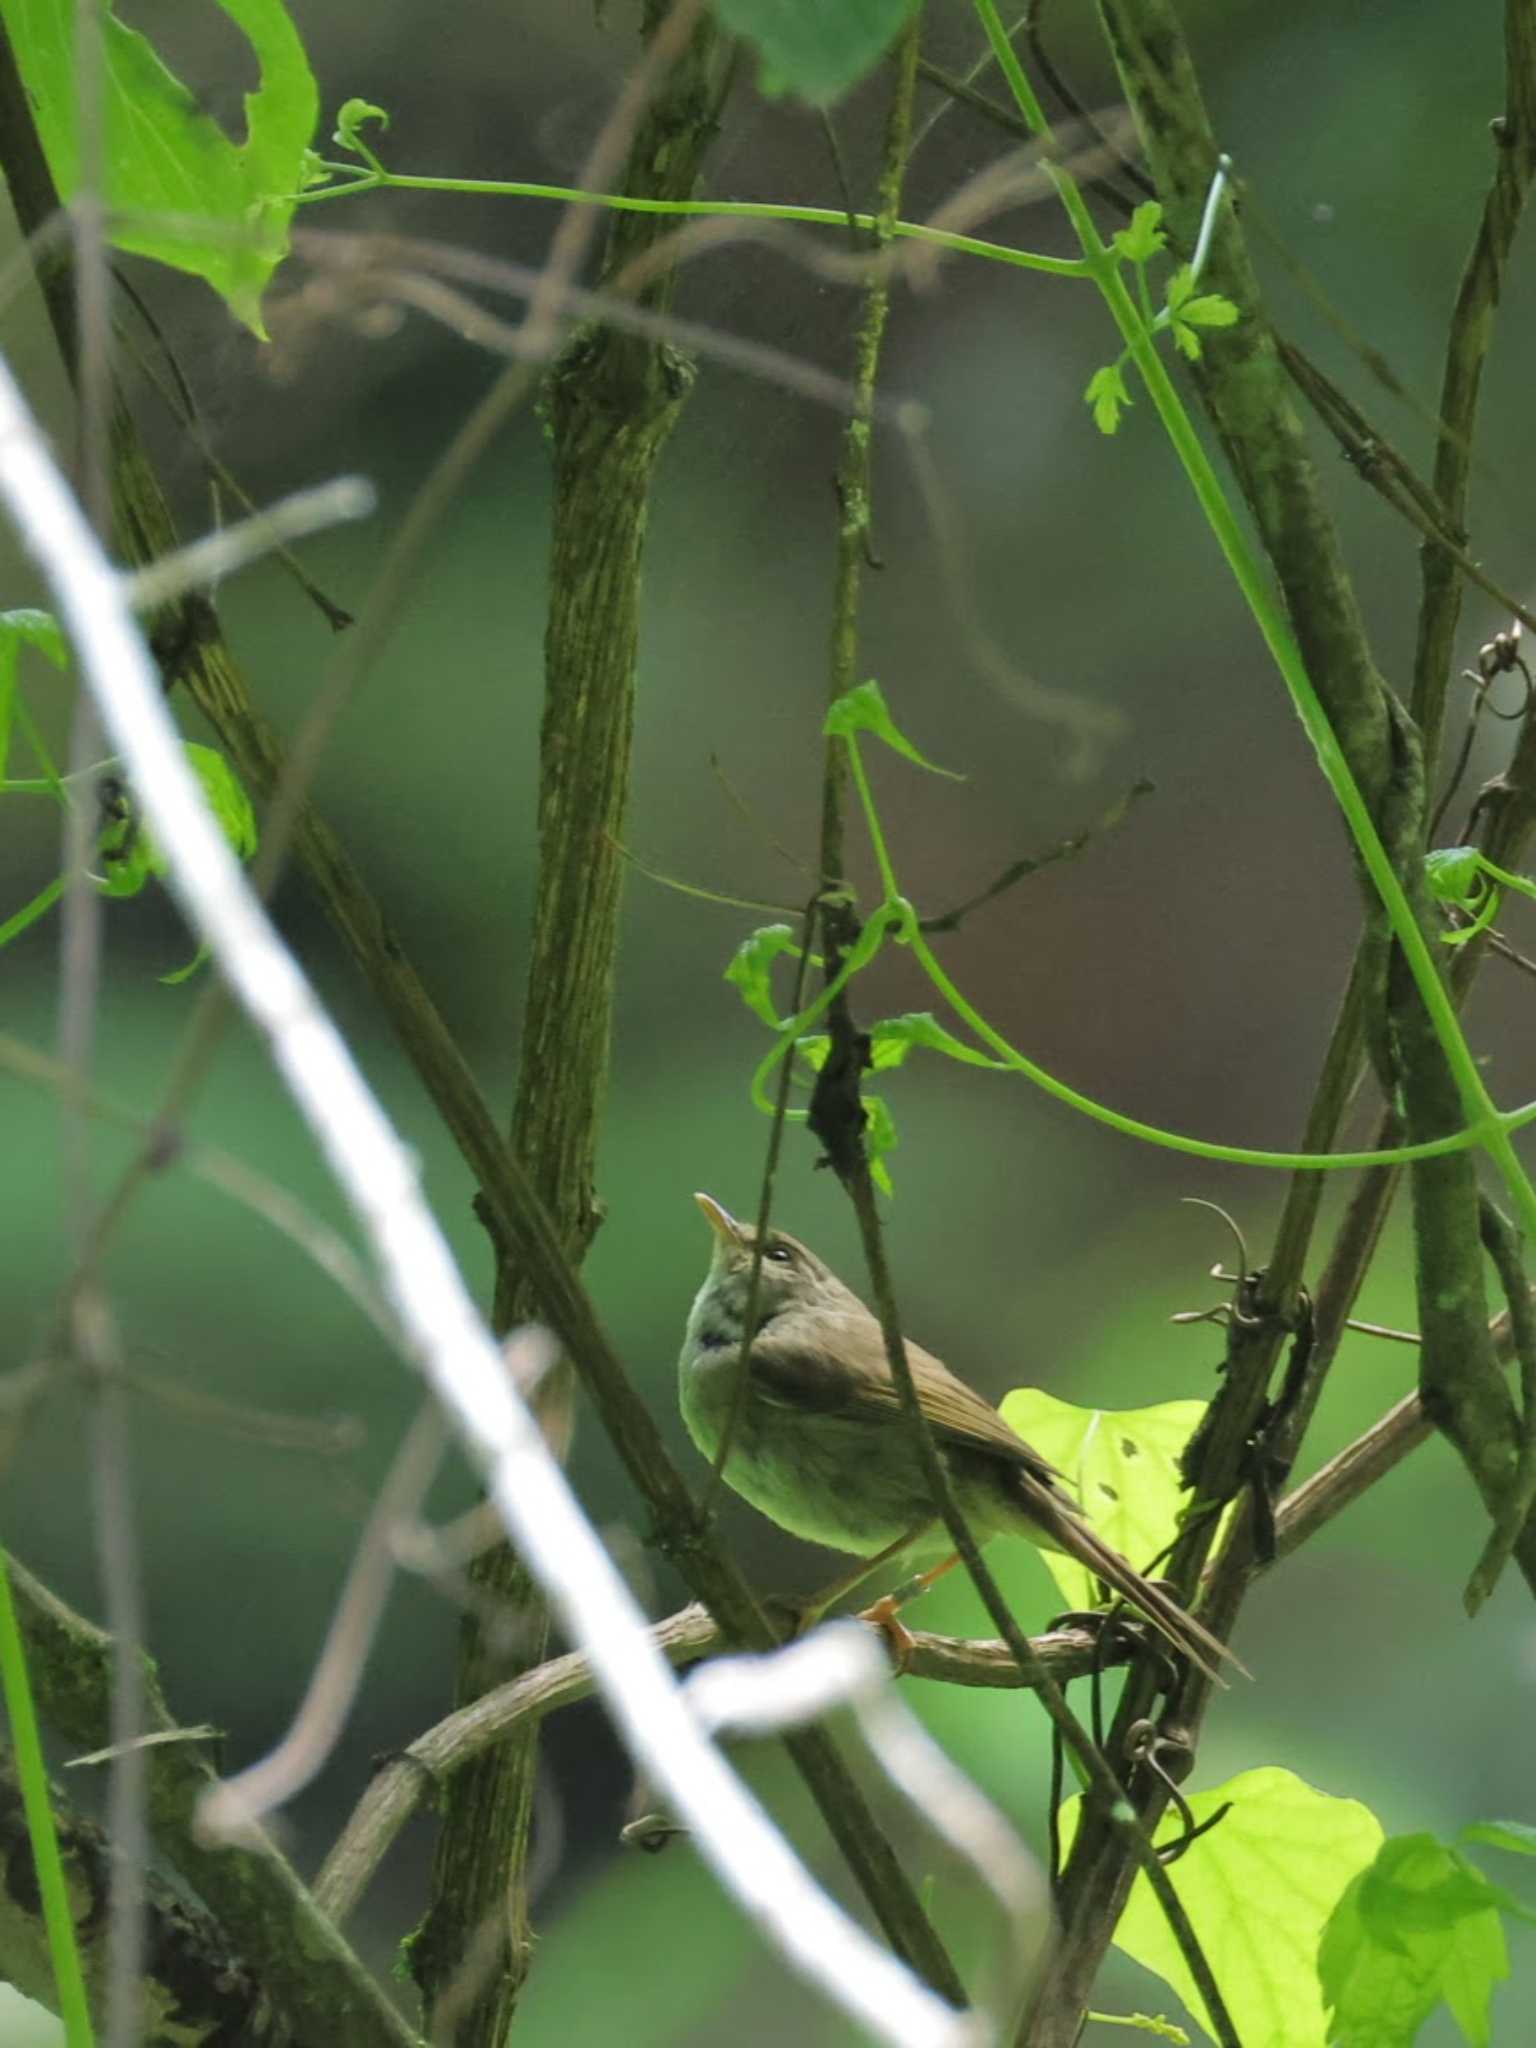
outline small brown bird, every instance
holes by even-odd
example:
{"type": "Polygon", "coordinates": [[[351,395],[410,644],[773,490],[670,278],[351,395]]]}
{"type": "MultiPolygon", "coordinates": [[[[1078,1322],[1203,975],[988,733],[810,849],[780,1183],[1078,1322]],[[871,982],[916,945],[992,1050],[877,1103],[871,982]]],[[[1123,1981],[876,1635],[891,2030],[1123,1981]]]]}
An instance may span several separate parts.
{"type": "MultiPolygon", "coordinates": [[[[774,1230],[764,1244],[748,1376],[723,1477],[734,1489],[778,1525],[809,1541],[868,1560],[867,1569],[943,1533],[892,1375],[878,1319],[800,1240],[774,1230]]],[[[1099,1537],[1061,1488],[1062,1476],[1012,1430],[991,1403],[910,1341],[905,1348],[921,1405],[944,1460],[958,1504],[980,1542],[1010,1532],[1079,1560],[1209,1676],[1230,1652],[1224,1644],[1099,1537]]],[[[698,1449],[713,1462],[733,1409],[755,1235],[707,1194],[696,1195],[716,1238],[709,1272],[690,1312],[679,1366],[681,1415],[698,1449]]]]}

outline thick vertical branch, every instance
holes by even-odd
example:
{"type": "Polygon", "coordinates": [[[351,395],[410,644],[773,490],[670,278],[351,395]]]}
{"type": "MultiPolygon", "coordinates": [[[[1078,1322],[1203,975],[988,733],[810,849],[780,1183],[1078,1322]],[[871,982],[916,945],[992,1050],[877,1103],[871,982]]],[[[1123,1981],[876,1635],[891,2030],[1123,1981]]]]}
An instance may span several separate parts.
{"type": "MultiPolygon", "coordinates": [[[[1301,650],[1332,725],[1408,886],[1417,894],[1424,807],[1422,759],[1415,735],[1390,699],[1372,658],[1332,524],[1326,513],[1236,220],[1228,211],[1218,225],[1208,277],[1243,309],[1240,325],[1209,350],[1197,374],[1205,403],[1227,450],[1272,566],[1301,650]]],[[[1168,0],[1101,0],[1100,13],[1174,233],[1191,244],[1218,154],[1180,26],[1168,0]]],[[[1198,1473],[1202,1498],[1223,1500],[1250,1480],[1247,1463],[1285,1331],[1295,1321],[1301,1266],[1316,1210],[1315,1195],[1297,1185],[1292,1190],[1275,1266],[1255,1284],[1255,1320],[1235,1336],[1198,1473]]],[[[1065,1937],[1041,1990],[1026,2038],[1033,2048],[1062,2048],[1076,2039],[1094,1976],[1123,1906],[1132,1868],[1112,1817],[1088,1803],[1061,1893],[1065,1937]]],[[[1341,1015],[1309,1142],[1327,1143],[1353,1087],[1362,1030],[1376,1020],[1378,1064],[1387,1064],[1383,1016],[1385,951],[1375,904],[1367,901],[1368,936],[1341,1015]]],[[[1433,1117],[1428,1066],[1444,1069],[1437,1050],[1421,1044],[1417,998],[1397,1006],[1398,1043],[1425,1076],[1423,1114],[1433,1117]]],[[[1111,1762],[1119,1753],[1129,1718],[1155,1710],[1146,1682],[1132,1676],[1110,1742],[1111,1762]]],[[[1176,1580],[1197,1569],[1211,1532],[1188,1536],[1174,1563],[1176,1580]]],[[[1154,1824],[1164,1795],[1153,1783],[1133,1782],[1133,1797],[1145,1824],[1154,1824]]],[[[1213,1622],[1227,1623],[1241,1596],[1241,1570],[1227,1580],[1213,1622]]],[[[1194,1683],[1169,1712],[1192,1727],[1204,1690],[1194,1683]]],[[[1477,1306],[1457,1243],[1458,1307],[1470,1318],[1477,1306]]]]}
{"type": "MultiPolygon", "coordinates": [[[[1441,389],[1434,483],[1443,525],[1461,544],[1466,542],[1473,435],[1483,373],[1510,254],[1536,167],[1536,0],[1507,0],[1505,13],[1506,105],[1490,126],[1498,159],[1453,310],[1441,389]]],[[[1412,706],[1433,778],[1461,607],[1462,577],[1452,553],[1434,539],[1426,539],[1421,550],[1421,597],[1412,706]]]]}
{"type": "MultiPolygon", "coordinates": [[[[512,1139],[572,1264],[582,1261],[601,1219],[594,1186],[597,1139],[608,1074],[622,871],[619,855],[630,777],[643,551],[652,478],[692,380],[690,366],[670,347],[598,325],[579,334],[551,370],[544,401],[554,463],[549,612],[545,640],[546,687],[540,747],[539,868],[512,1139]]],[[[502,2043],[532,1954],[526,1881],[538,1736],[531,1726],[475,1765],[448,1792],[428,1914],[410,1952],[432,2027],[486,2048],[502,2043]]],[[[707,19],[697,27],[641,120],[631,149],[624,190],[635,197],[690,198],[714,127],[720,90],[717,36],[707,19]]],[[[457,1693],[461,1705],[545,1656],[549,1621],[518,1558],[499,1545],[471,1568],[481,1602],[464,1622],[457,1693]],[[516,1651],[509,1661],[502,1618],[516,1618],[516,1651]]],[[[539,1297],[512,1248],[498,1238],[495,1326],[503,1330],[539,1312],[539,1297]]],[[[603,275],[608,284],[671,229],[667,217],[618,214],[609,237],[603,275]]],[[[569,1440],[571,1377],[563,1365],[541,1393],[541,1413],[554,1442],[569,1440]]],[[[649,308],[666,310],[672,279],[666,271],[645,289],[649,308]]],[[[653,34],[666,9],[648,6],[646,28],[653,34]]]]}

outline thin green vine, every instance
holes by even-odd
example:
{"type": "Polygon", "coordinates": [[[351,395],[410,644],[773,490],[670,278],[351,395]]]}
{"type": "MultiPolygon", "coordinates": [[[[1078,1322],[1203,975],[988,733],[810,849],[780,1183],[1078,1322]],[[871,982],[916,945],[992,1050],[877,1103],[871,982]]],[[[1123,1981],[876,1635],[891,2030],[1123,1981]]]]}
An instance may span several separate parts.
{"type": "Polygon", "coordinates": [[[850,225],[871,233],[878,228],[892,236],[1064,278],[1088,278],[1092,271],[1083,259],[1055,257],[1016,249],[967,235],[903,220],[884,222],[871,215],[839,209],[768,202],[688,201],[649,199],[522,181],[483,180],[398,174],[379,166],[354,176],[355,167],[326,162],[319,167],[331,173],[347,173],[346,182],[323,185],[295,195],[297,204],[310,205],[379,190],[406,190],[543,199],[563,204],[589,205],[613,210],[688,218],[731,219],[834,227],[846,232],[850,225]]]}
{"type": "MultiPolygon", "coordinates": [[[[1468,1127],[1462,1135],[1486,1150],[1505,1180],[1528,1239],[1536,1232],[1536,1193],[1509,1137],[1513,1125],[1499,1113],[1487,1090],[1438,967],[1267,580],[1156,349],[1153,336],[1121,278],[1119,258],[1103,243],[1076,181],[1060,166],[1046,166],[1082,247],[1085,260],[1145,386],[1199,504],[1274,659],[1388,917],[1454,1079],[1468,1127]]],[[[1050,133],[1010,44],[993,0],[974,0],[975,8],[1022,115],[1044,140],[1050,133]]]]}
{"type": "MultiPolygon", "coordinates": [[[[756,1067],[751,1084],[753,1102],[766,1113],[774,1109],[767,1085],[775,1069],[818,1023],[834,997],[875,958],[888,940],[909,948],[925,975],[956,1017],[997,1056],[986,1064],[1016,1071],[1070,1108],[1129,1137],[1181,1153],[1217,1161],[1287,1171],[1335,1171],[1405,1163],[1445,1155],[1486,1142],[1480,1129],[1474,1126],[1438,1139],[1385,1150],[1318,1153],[1269,1151],[1208,1141],[1138,1120],[1076,1090],[1014,1047],[966,998],[940,963],[922,930],[918,910],[902,893],[855,732],[843,729],[851,773],[884,892],[834,981],[793,1017],[781,1020],[753,1004],[776,1028],[775,1042],[756,1067]]],[[[1488,1107],[1504,1133],[1536,1123],[1536,1101],[1507,1112],[1488,1107]]],[[[840,703],[845,707],[857,696],[870,703],[873,686],[866,683],[840,703]]],[[[781,942],[776,950],[793,956],[794,944],[781,942]]]]}
{"type": "Polygon", "coordinates": [[[0,1683],[10,1724],[19,1784],[31,1843],[44,1920],[68,2048],[91,2048],[94,2039],[71,1905],[54,1820],[48,1781],[33,1703],[25,1651],[12,1599],[7,1554],[0,1548],[0,1683]]]}

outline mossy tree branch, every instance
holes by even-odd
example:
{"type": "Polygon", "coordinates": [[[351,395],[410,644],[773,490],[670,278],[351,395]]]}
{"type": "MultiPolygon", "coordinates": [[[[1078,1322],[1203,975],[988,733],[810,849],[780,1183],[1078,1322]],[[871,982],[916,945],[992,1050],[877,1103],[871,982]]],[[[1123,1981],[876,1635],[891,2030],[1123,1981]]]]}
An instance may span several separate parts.
{"type": "MultiPolygon", "coordinates": [[[[246,1961],[228,1948],[224,1933],[210,1915],[158,1873],[150,1870],[145,1878],[146,1972],[141,1979],[138,2032],[145,2041],[175,2042],[178,2048],[287,2048],[298,2039],[289,2016],[267,1996],[246,1961]]],[[[56,1790],[53,1805],[91,2004],[99,2010],[105,1973],[112,1857],[103,1829],[77,1814],[56,1790]]],[[[58,1995],[42,1920],[26,1883],[13,1880],[0,1887],[0,1977],[38,2004],[55,2011],[58,1995]]],[[[8,1753],[0,1749],[0,1865],[10,1874],[27,1870],[31,1851],[20,1791],[8,1753]]]]}
{"type": "MultiPolygon", "coordinates": [[[[239,1953],[298,2041],[320,2038],[346,2048],[414,2048],[416,2036],[275,1847],[263,1838],[256,1846],[208,1846],[198,1839],[193,1822],[198,1801],[218,1780],[197,1742],[175,1739],[145,1749],[148,1824],[157,1848],[217,1920],[228,1945],[239,1953]]],[[[110,1741],[113,1651],[111,1638],[57,1599],[12,1557],[10,1563],[12,1589],[40,1714],[52,1728],[82,1751],[93,1751],[110,1741]]],[[[178,1729],[147,1657],[141,1672],[144,1733],[154,1735],[178,1729]]]]}
{"type": "MultiPolygon", "coordinates": [[[[1402,877],[1422,911],[1424,769],[1417,734],[1394,706],[1373,664],[1333,529],[1320,500],[1236,223],[1229,215],[1218,230],[1208,279],[1244,308],[1243,322],[1208,353],[1197,373],[1203,397],[1236,469],[1316,686],[1402,877]]],[[[1217,154],[1178,22],[1165,0],[1101,0],[1101,13],[1175,235],[1191,243],[1217,154]]],[[[1272,1260],[1253,1288],[1254,1321],[1235,1331],[1199,1474],[1202,1498],[1221,1499],[1253,1477],[1242,1465],[1288,1328],[1295,1326],[1302,1266],[1316,1218],[1318,1189],[1300,1176],[1290,1191],[1272,1260]]],[[[1386,963],[1373,899],[1367,898],[1367,934],[1346,995],[1308,1127],[1308,1150],[1330,1145],[1358,1081],[1362,1046],[1373,1027],[1378,1065],[1389,1073],[1389,1051],[1400,1062],[1415,1124],[1443,1131],[1445,1063],[1415,994],[1393,988],[1391,1046],[1384,1031],[1386,963]]],[[[1025,2037],[1036,2048],[1074,2041],[1097,1966],[1123,1906],[1131,1869],[1108,1816],[1088,1809],[1074,1849],[1063,1906],[1068,1928],[1025,2037]]],[[[1430,1382],[1449,1341],[1471,1343],[1478,1359],[1476,1383],[1486,1391],[1492,1360],[1475,1238],[1475,1192],[1465,1171],[1454,1186],[1424,1180],[1421,1202],[1434,1220],[1431,1265],[1442,1289],[1437,1314],[1455,1328],[1432,1326],[1422,1354],[1430,1382]]],[[[1336,1289],[1325,1357],[1299,1360],[1307,1415],[1380,1230],[1394,1177],[1378,1174],[1351,1221],[1346,1284],[1336,1289]]],[[[1220,1629],[1232,1625],[1252,1560],[1252,1519],[1245,1513],[1223,1556],[1206,1619],[1220,1629]]],[[[1193,1730],[1209,1693],[1195,1673],[1170,1713],[1193,1730]]],[[[1111,1741],[1112,1754],[1128,1720],[1154,1705],[1132,1678],[1111,1741]]],[[[1209,1534],[1189,1538],[1174,1571],[1186,1580],[1209,1534]]],[[[1138,1810],[1151,1823],[1162,1801],[1156,1786],[1136,1786],[1138,1810]]],[[[1300,1437],[1297,1417],[1286,1450],[1300,1437]]]]}
{"type": "MultiPolygon", "coordinates": [[[[670,346],[599,324],[576,335],[546,380],[545,417],[555,465],[540,761],[539,865],[512,1139],[572,1264],[580,1265],[601,1220],[595,1188],[596,1150],[608,1073],[640,625],[642,559],[652,480],[691,383],[692,367],[670,346]]],[[[461,2004],[466,1956],[478,1953],[483,1982],[458,2021],[454,2039],[493,2048],[504,2039],[533,1952],[525,1881],[537,1760],[537,1728],[532,1723],[455,1782],[446,1799],[427,1916],[409,1951],[424,1996],[429,2023],[448,1994],[461,2004]],[[483,1928],[504,1929],[488,1957],[483,1928]]],[[[716,127],[723,72],[719,37],[706,17],[667,72],[633,135],[623,188],[630,197],[689,199],[716,127]]],[[[515,1614],[519,1667],[536,1667],[548,1646],[548,1614],[518,1558],[503,1544],[477,1557],[470,1572],[480,1598],[463,1621],[457,1691],[462,1706],[507,1675],[505,1618],[515,1614]]],[[[602,281],[607,286],[664,237],[667,217],[619,212],[610,224],[602,281]]],[[[503,1331],[538,1313],[539,1300],[511,1247],[498,1242],[494,1325],[503,1331]]],[[[540,1412],[553,1443],[569,1440],[570,1372],[561,1366],[539,1392],[540,1412]]],[[[663,269],[642,290],[646,310],[663,314],[671,302],[672,272],[663,269]]],[[[644,27],[653,36],[669,10],[651,0],[644,27]]]]}

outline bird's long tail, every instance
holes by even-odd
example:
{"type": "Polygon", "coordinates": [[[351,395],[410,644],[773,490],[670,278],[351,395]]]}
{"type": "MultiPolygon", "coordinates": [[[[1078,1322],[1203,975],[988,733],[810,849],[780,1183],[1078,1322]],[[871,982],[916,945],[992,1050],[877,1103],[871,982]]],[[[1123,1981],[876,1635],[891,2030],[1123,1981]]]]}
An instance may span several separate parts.
{"type": "Polygon", "coordinates": [[[1181,1653],[1218,1684],[1226,1684],[1219,1667],[1224,1660],[1246,1676],[1252,1675],[1230,1649],[1162,1589],[1144,1576],[1099,1536],[1086,1521],[1058,1502],[1059,1515],[1053,1518],[1051,1534],[1060,1549],[1068,1553],[1122,1597],[1181,1653]]]}

